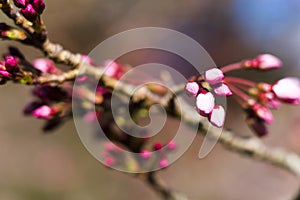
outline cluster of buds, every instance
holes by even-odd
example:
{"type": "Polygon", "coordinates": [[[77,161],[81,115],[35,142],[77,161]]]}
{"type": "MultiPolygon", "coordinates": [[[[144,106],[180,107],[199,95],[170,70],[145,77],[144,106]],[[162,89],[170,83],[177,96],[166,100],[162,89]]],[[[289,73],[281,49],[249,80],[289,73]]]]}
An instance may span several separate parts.
{"type": "MultiPolygon", "coordinates": [[[[60,125],[66,118],[71,117],[71,99],[72,91],[71,87],[67,83],[61,86],[52,86],[48,84],[40,85],[35,86],[32,91],[33,96],[37,99],[30,103],[25,107],[23,111],[25,115],[32,115],[37,118],[47,120],[43,128],[44,131],[48,131],[52,130],[60,125]]],[[[63,72],[57,68],[53,61],[46,59],[37,59],[33,61],[33,67],[40,73],[46,73],[56,75],[60,74],[63,72]]]]}
{"type": "Polygon", "coordinates": [[[21,9],[21,12],[26,19],[30,21],[35,21],[43,12],[45,8],[45,4],[43,0],[14,0],[14,4],[17,5],[15,6],[21,9]]]}
{"type": "Polygon", "coordinates": [[[209,69],[201,76],[196,80],[194,79],[186,84],[186,90],[188,94],[196,97],[196,108],[200,115],[208,117],[208,118],[212,124],[222,128],[225,116],[225,111],[221,106],[213,104],[215,100],[213,94],[221,96],[231,96],[240,104],[247,114],[246,122],[258,136],[265,136],[268,132],[265,124],[271,124],[273,121],[273,116],[270,109],[278,109],[281,103],[286,103],[296,105],[300,103],[300,79],[291,77],[281,79],[274,84],[270,84],[262,82],[256,83],[245,79],[233,77],[225,76],[225,73],[239,69],[253,69],[265,71],[280,68],[283,63],[276,57],[269,54],[264,54],[252,59],[246,60],[239,63],[232,64],[219,69],[217,68],[209,69]]]}
{"type": "Polygon", "coordinates": [[[136,163],[129,165],[126,162],[131,159],[126,159],[126,155],[122,149],[122,148],[111,142],[105,143],[104,147],[104,151],[101,154],[105,165],[110,167],[119,166],[133,166],[138,167],[144,170],[148,170],[147,167],[154,167],[165,168],[169,166],[169,164],[168,155],[173,152],[177,149],[177,145],[175,141],[170,141],[165,145],[165,149],[164,146],[160,143],[154,143],[152,147],[152,150],[143,149],[139,151],[135,160],[136,163]],[[158,154],[153,152],[155,152],[158,151],[158,154]]]}
{"type": "Polygon", "coordinates": [[[12,47],[9,48],[10,51],[2,56],[4,61],[0,61],[0,84],[2,85],[6,83],[8,81],[12,81],[24,84],[27,84],[32,82],[32,77],[34,76],[33,71],[29,71],[24,69],[24,68],[25,67],[20,64],[26,61],[24,57],[16,48],[12,47]]]}
{"type": "Polygon", "coordinates": [[[202,116],[207,117],[210,122],[217,127],[221,128],[223,126],[225,118],[225,110],[223,106],[215,104],[215,94],[221,97],[233,95],[227,84],[223,82],[224,75],[220,69],[214,68],[213,69],[207,70],[203,76],[198,77],[198,79],[194,78],[190,79],[190,80],[186,85],[185,89],[186,89],[188,95],[196,97],[196,109],[198,113],[202,116]],[[214,86],[214,88],[211,87],[214,86]]]}

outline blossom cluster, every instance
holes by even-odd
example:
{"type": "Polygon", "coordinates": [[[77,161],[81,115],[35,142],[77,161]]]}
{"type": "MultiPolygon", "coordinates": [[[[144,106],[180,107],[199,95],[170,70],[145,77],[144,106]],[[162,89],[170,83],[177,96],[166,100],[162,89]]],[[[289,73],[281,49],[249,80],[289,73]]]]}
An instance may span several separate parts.
{"type": "Polygon", "coordinates": [[[186,90],[189,95],[196,97],[196,109],[201,116],[207,117],[210,122],[217,127],[221,127],[224,125],[225,115],[225,111],[223,107],[219,105],[215,105],[215,96],[227,97],[232,96],[242,107],[245,111],[247,115],[246,121],[258,136],[263,136],[267,134],[267,129],[265,124],[269,124],[273,123],[273,116],[270,109],[278,109],[282,103],[296,105],[300,103],[300,79],[293,77],[288,77],[280,80],[273,84],[262,82],[256,83],[252,81],[240,78],[227,76],[224,75],[231,71],[239,69],[254,69],[263,71],[281,68],[282,62],[276,57],[269,54],[262,54],[255,58],[247,60],[220,68],[213,68],[208,70],[202,75],[200,77],[191,79],[186,85],[186,90]]]}

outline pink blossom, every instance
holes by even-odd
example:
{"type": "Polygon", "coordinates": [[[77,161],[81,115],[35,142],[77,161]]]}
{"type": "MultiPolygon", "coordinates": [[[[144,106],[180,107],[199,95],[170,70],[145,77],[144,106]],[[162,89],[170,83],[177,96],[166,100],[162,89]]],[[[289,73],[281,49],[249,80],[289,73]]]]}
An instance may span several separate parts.
{"type": "Polygon", "coordinates": [[[282,64],[281,60],[273,55],[269,54],[261,54],[263,55],[259,55],[255,60],[257,63],[257,68],[263,70],[276,69],[281,67],[282,65],[282,64]]]}
{"type": "Polygon", "coordinates": [[[170,141],[167,145],[168,149],[173,150],[175,150],[177,147],[177,145],[175,141],[170,141]]]}
{"type": "Polygon", "coordinates": [[[21,12],[26,19],[30,21],[32,21],[36,20],[37,16],[38,16],[36,11],[33,7],[32,4],[28,4],[26,7],[21,9],[21,12]]]}
{"type": "Polygon", "coordinates": [[[9,77],[11,74],[9,72],[2,70],[0,70],[0,75],[2,75],[4,77],[9,77]]]}
{"type": "Polygon", "coordinates": [[[222,85],[214,89],[214,92],[218,95],[224,97],[233,95],[232,94],[232,93],[228,86],[226,84],[222,83],[222,85]]]}
{"type": "Polygon", "coordinates": [[[255,103],[252,107],[252,108],[256,115],[264,121],[270,124],[273,123],[273,116],[270,110],[264,106],[261,105],[257,103],[255,103]]]}
{"type": "Polygon", "coordinates": [[[9,55],[5,55],[4,57],[5,61],[5,66],[7,69],[8,70],[13,70],[17,68],[18,63],[17,59],[13,56],[9,55]]]}
{"type": "Polygon", "coordinates": [[[149,159],[151,156],[151,152],[148,150],[142,150],[140,154],[142,158],[147,159],[149,159]]]}
{"type": "Polygon", "coordinates": [[[224,76],[223,72],[219,69],[217,68],[214,68],[207,70],[204,75],[206,81],[210,84],[215,84],[219,83],[223,80],[224,76]]]}
{"type": "Polygon", "coordinates": [[[300,80],[297,78],[289,77],[280,80],[276,83],[273,85],[272,90],[278,99],[284,102],[292,104],[299,104],[300,102],[300,80]]]}
{"type": "Polygon", "coordinates": [[[55,64],[52,60],[48,59],[40,58],[42,59],[38,59],[34,60],[33,65],[34,67],[44,73],[57,74],[61,71],[57,68],[55,64]]]}
{"type": "Polygon", "coordinates": [[[193,96],[197,96],[198,93],[200,88],[198,84],[199,83],[193,82],[188,82],[185,87],[185,89],[188,95],[193,96]]]}
{"type": "Polygon", "coordinates": [[[29,2],[29,0],[14,0],[14,5],[15,3],[16,7],[20,8],[24,8],[29,2]]]}
{"type": "Polygon", "coordinates": [[[38,108],[33,111],[33,115],[37,118],[39,118],[50,119],[54,113],[53,109],[50,107],[46,105],[44,105],[38,108]]]}
{"type": "Polygon", "coordinates": [[[197,96],[196,101],[196,107],[198,111],[201,115],[203,115],[211,113],[214,107],[215,103],[215,99],[212,93],[208,92],[206,93],[201,93],[197,96]]]}
{"type": "Polygon", "coordinates": [[[97,121],[98,117],[98,113],[91,111],[89,112],[87,112],[83,117],[83,118],[86,122],[91,123],[97,121]]]}
{"type": "Polygon", "coordinates": [[[220,128],[224,125],[225,117],[225,111],[223,107],[219,105],[215,105],[210,115],[209,119],[212,124],[219,128],[220,128]]]}
{"type": "Polygon", "coordinates": [[[121,65],[112,60],[107,60],[104,64],[105,69],[104,70],[104,74],[110,77],[117,78],[115,79],[120,79],[123,74],[123,70],[121,66],[119,66],[121,65]]]}
{"type": "Polygon", "coordinates": [[[95,64],[92,58],[87,55],[84,55],[83,53],[82,57],[83,63],[85,63],[89,65],[93,65],[91,66],[95,65],[95,64]]]}
{"type": "Polygon", "coordinates": [[[116,164],[116,160],[112,157],[107,157],[106,159],[105,157],[104,163],[105,165],[110,167],[111,166],[115,165],[116,164]]]}
{"type": "Polygon", "coordinates": [[[44,0],[33,0],[32,2],[32,6],[34,9],[38,14],[42,14],[45,8],[45,5],[44,0]]]}
{"type": "Polygon", "coordinates": [[[168,166],[169,164],[168,160],[166,158],[162,158],[159,162],[159,166],[162,168],[164,168],[168,166]]]}

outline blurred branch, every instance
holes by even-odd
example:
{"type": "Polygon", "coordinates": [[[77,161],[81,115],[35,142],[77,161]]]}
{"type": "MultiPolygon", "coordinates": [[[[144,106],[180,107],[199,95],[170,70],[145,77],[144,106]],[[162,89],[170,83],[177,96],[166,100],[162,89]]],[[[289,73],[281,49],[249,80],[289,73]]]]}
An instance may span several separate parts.
{"type": "Polygon", "coordinates": [[[180,193],[179,193],[168,188],[164,182],[157,176],[155,172],[151,172],[147,173],[139,175],[140,178],[144,181],[160,196],[165,200],[188,200],[188,199],[184,194],[180,193]]]}

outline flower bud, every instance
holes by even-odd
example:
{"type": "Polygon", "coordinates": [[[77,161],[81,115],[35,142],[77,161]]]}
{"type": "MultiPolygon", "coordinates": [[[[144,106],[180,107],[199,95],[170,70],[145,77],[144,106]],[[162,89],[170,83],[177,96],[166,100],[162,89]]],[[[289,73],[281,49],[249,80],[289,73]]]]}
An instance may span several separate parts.
{"type": "Polygon", "coordinates": [[[151,156],[151,152],[148,150],[142,150],[140,154],[142,158],[147,159],[149,159],[151,156]]]}
{"type": "Polygon", "coordinates": [[[299,104],[300,102],[300,80],[297,78],[289,77],[280,80],[272,86],[272,90],[278,99],[286,103],[295,104],[299,104]]]}
{"type": "Polygon", "coordinates": [[[225,117],[225,111],[223,107],[218,105],[215,105],[210,115],[209,120],[213,125],[219,128],[220,128],[224,125],[225,117]]]}
{"type": "Polygon", "coordinates": [[[162,168],[164,168],[168,166],[169,164],[168,160],[166,158],[162,158],[159,162],[159,166],[162,168]]]}
{"type": "Polygon", "coordinates": [[[32,5],[32,6],[34,9],[38,14],[42,14],[45,8],[45,5],[44,0],[33,0],[32,5]]]}
{"type": "Polygon", "coordinates": [[[218,87],[214,89],[214,92],[218,95],[222,97],[232,96],[230,95],[232,95],[232,93],[228,86],[227,85],[222,83],[221,86],[218,87]]]}
{"type": "Polygon", "coordinates": [[[20,8],[24,8],[28,5],[29,1],[30,0],[14,0],[14,3],[16,7],[20,8]]]}
{"type": "Polygon", "coordinates": [[[212,68],[214,69],[210,69],[205,72],[204,77],[206,81],[210,84],[215,84],[219,83],[223,80],[224,76],[223,72],[220,69],[216,68],[212,68]]]}
{"type": "Polygon", "coordinates": [[[198,84],[199,83],[193,82],[188,82],[185,87],[185,89],[188,95],[193,96],[197,96],[198,93],[200,88],[198,84]]]}
{"type": "Polygon", "coordinates": [[[33,111],[33,115],[37,118],[51,119],[54,113],[54,111],[50,106],[44,105],[38,108],[33,111]]]}
{"type": "Polygon", "coordinates": [[[197,96],[196,101],[196,107],[200,115],[205,116],[207,114],[211,113],[215,105],[215,99],[212,93],[208,92],[204,93],[201,93],[197,96]]]}
{"type": "Polygon", "coordinates": [[[18,63],[17,59],[13,56],[9,55],[5,55],[3,56],[5,61],[5,66],[8,71],[14,71],[18,69],[18,63]]]}
{"type": "Polygon", "coordinates": [[[263,55],[259,55],[256,59],[257,64],[257,68],[263,70],[267,70],[280,68],[282,65],[282,63],[280,59],[270,54],[261,54],[263,55]]]}
{"type": "Polygon", "coordinates": [[[42,59],[38,59],[34,60],[33,64],[34,68],[38,69],[39,70],[44,73],[55,74],[61,73],[60,72],[60,70],[58,69],[53,61],[49,59],[41,58],[42,59]]]}
{"type": "Polygon", "coordinates": [[[36,20],[38,15],[37,14],[37,13],[31,4],[28,4],[26,7],[21,9],[21,12],[26,19],[30,21],[34,21],[36,20]]]}

